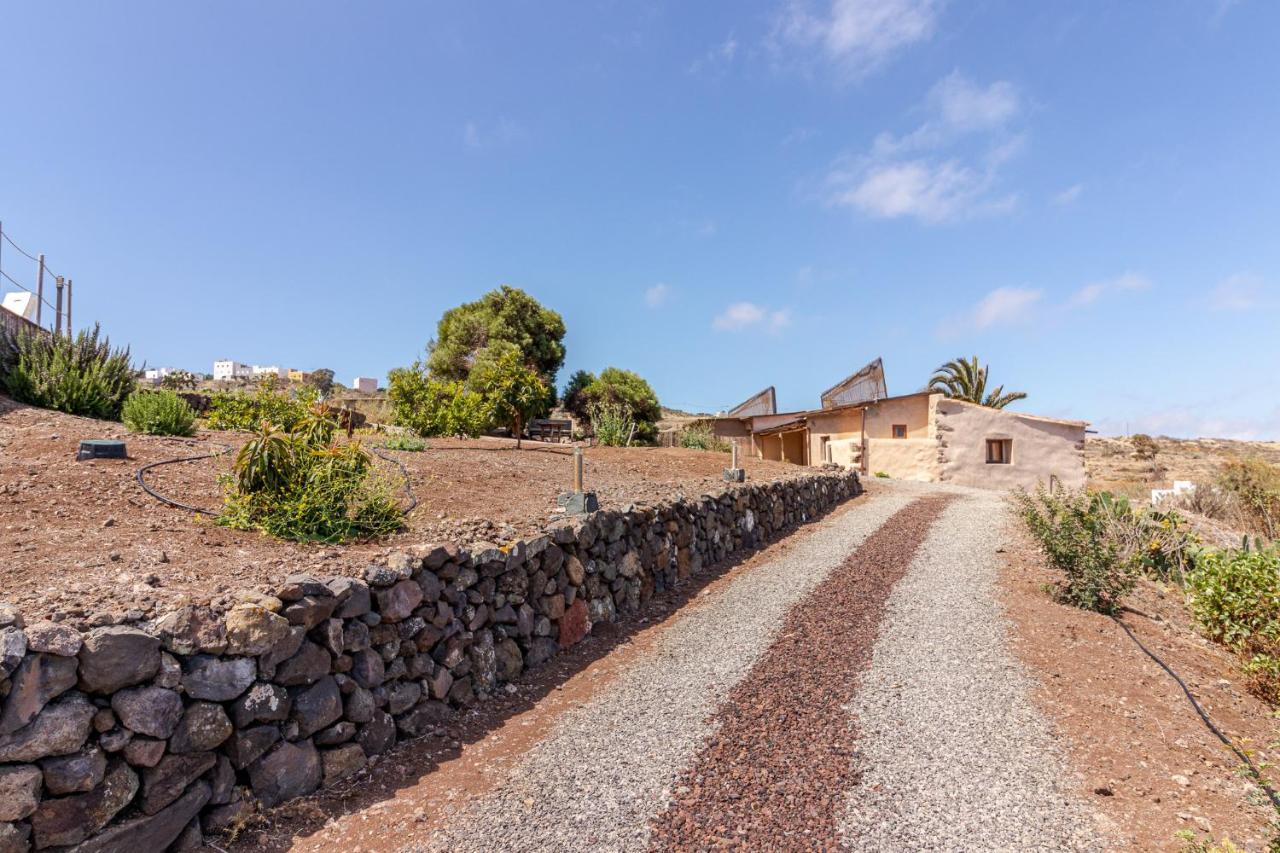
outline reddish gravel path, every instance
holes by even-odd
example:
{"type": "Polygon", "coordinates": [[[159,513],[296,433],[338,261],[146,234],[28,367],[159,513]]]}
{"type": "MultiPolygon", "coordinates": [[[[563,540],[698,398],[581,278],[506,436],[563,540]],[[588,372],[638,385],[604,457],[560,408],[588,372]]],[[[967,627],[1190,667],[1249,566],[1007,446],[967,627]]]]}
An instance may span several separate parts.
{"type": "Polygon", "coordinates": [[[676,786],[674,802],[651,822],[653,848],[661,850],[703,850],[750,845],[751,849],[832,849],[839,846],[838,826],[848,788],[855,783],[852,759],[855,737],[846,708],[870,659],[884,605],[895,583],[905,574],[920,543],[951,497],[930,495],[900,510],[789,614],[782,632],[745,678],[734,687],[714,717],[719,726],[676,786]]]}

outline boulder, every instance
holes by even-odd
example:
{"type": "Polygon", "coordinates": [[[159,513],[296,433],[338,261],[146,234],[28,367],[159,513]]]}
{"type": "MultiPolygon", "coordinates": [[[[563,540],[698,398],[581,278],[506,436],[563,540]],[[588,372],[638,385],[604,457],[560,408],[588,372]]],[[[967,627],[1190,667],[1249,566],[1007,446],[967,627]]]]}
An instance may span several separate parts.
{"type": "Polygon", "coordinates": [[[574,645],[579,642],[589,633],[591,626],[587,604],[585,600],[577,597],[572,604],[565,611],[559,622],[559,646],[564,648],[574,645]]]}
{"type": "Polygon", "coordinates": [[[192,605],[187,605],[164,615],[156,622],[155,631],[166,649],[177,654],[190,655],[198,652],[221,653],[227,648],[227,629],[221,615],[211,608],[192,605]]]}
{"type": "Polygon", "coordinates": [[[27,650],[27,640],[24,632],[19,627],[9,626],[0,629],[0,679],[7,677],[20,665],[27,650]]]}
{"type": "Polygon", "coordinates": [[[0,822],[0,853],[28,853],[30,846],[30,825],[23,823],[0,822]]]}
{"type": "Polygon", "coordinates": [[[423,599],[423,590],[417,583],[411,580],[402,580],[390,587],[377,591],[378,610],[384,622],[397,622],[409,617],[412,613],[421,603],[423,599]]]}
{"type": "Polygon", "coordinates": [[[368,584],[362,580],[349,577],[332,578],[326,585],[340,604],[335,614],[342,619],[356,618],[369,612],[371,607],[371,599],[368,584]]]}
{"type": "Polygon", "coordinates": [[[208,751],[220,746],[232,733],[233,729],[231,721],[220,704],[202,701],[193,703],[187,708],[169,740],[169,751],[176,754],[208,751]]]}
{"type": "Polygon", "coordinates": [[[452,719],[453,713],[446,703],[434,700],[426,700],[410,711],[397,719],[396,723],[399,731],[409,737],[417,737],[432,731],[438,726],[448,722],[452,719]]]}
{"type": "Polygon", "coordinates": [[[43,772],[45,789],[49,795],[59,796],[67,794],[88,792],[100,784],[105,776],[108,763],[105,753],[97,747],[90,747],[74,754],[44,759],[39,763],[43,772]]]}
{"type": "Polygon", "coordinates": [[[575,586],[580,586],[585,582],[586,572],[581,560],[577,556],[571,555],[565,559],[564,564],[567,577],[570,583],[575,586]]]}
{"type": "Polygon", "coordinates": [[[109,695],[119,690],[148,680],[156,674],[160,666],[160,640],[135,628],[119,625],[96,628],[87,635],[78,654],[80,685],[86,692],[109,695]]]}
{"type": "Polygon", "coordinates": [[[10,734],[0,735],[0,763],[11,762],[28,762],[49,756],[65,755],[79,751],[88,737],[92,720],[96,711],[95,707],[82,696],[77,694],[60,699],[45,707],[30,724],[10,734]]]}
{"type": "Polygon", "coordinates": [[[320,786],[322,779],[322,767],[319,753],[309,739],[293,743],[285,742],[279,744],[249,768],[249,776],[252,789],[265,808],[269,808],[287,800],[310,793],[320,786]]]}
{"type": "Polygon", "coordinates": [[[13,674],[11,688],[0,717],[0,735],[13,733],[30,723],[50,701],[76,685],[78,679],[76,658],[38,653],[26,656],[13,674]]]}
{"type": "Polygon", "coordinates": [[[344,703],[345,707],[344,712],[345,718],[355,723],[366,723],[372,720],[376,705],[371,691],[357,686],[346,698],[344,703]]]}
{"type": "Polygon", "coordinates": [[[367,758],[362,748],[355,744],[347,744],[336,748],[322,751],[323,784],[327,787],[355,773],[365,765],[367,758]]]}
{"type": "Polygon", "coordinates": [[[358,730],[355,723],[347,720],[343,720],[317,733],[313,739],[317,746],[334,746],[345,743],[355,737],[358,730]]]}
{"type": "Polygon", "coordinates": [[[210,786],[203,782],[197,782],[172,804],[153,815],[140,817],[120,823],[88,841],[77,849],[76,853],[121,853],[125,851],[162,851],[169,848],[210,800],[210,786]]]}
{"type": "Polygon", "coordinates": [[[539,666],[555,655],[558,650],[557,642],[547,637],[539,637],[532,640],[525,661],[527,667],[531,668],[539,666]]]}
{"type": "Polygon", "coordinates": [[[254,658],[225,658],[209,655],[199,655],[189,659],[185,664],[181,684],[187,695],[193,698],[220,702],[234,700],[253,684],[257,675],[257,666],[254,658]]]}
{"type": "Polygon", "coordinates": [[[255,722],[279,722],[288,718],[291,708],[291,700],[285,687],[263,682],[257,682],[233,703],[232,710],[235,727],[244,728],[255,722]]]}
{"type": "Polygon", "coordinates": [[[133,799],[138,790],[138,776],[123,762],[115,761],[100,785],[89,793],[44,800],[31,817],[35,846],[39,848],[78,844],[102,828],[133,799]]]}
{"type": "Polygon", "coordinates": [[[353,665],[349,675],[358,686],[368,689],[372,689],[381,685],[385,678],[385,665],[381,656],[370,648],[356,653],[352,656],[353,665]]]}
{"type": "Polygon", "coordinates": [[[384,752],[394,744],[396,739],[396,727],[394,719],[383,711],[376,711],[371,721],[362,726],[357,736],[357,742],[369,757],[384,752]]]}
{"type": "Polygon", "coordinates": [[[16,821],[26,817],[35,811],[39,803],[42,781],[41,769],[31,765],[18,765],[16,766],[0,766],[0,821],[16,821]]]}
{"type": "Polygon", "coordinates": [[[301,648],[306,636],[306,630],[300,626],[291,626],[289,632],[269,650],[258,658],[259,675],[263,678],[269,678],[274,675],[276,668],[279,664],[295,655],[301,648]]]}
{"type": "Polygon", "coordinates": [[[232,655],[243,655],[254,656],[266,653],[289,635],[290,625],[287,619],[272,612],[261,604],[239,604],[227,613],[224,620],[227,640],[227,652],[232,655]]]}
{"type": "Polygon", "coordinates": [[[422,694],[422,689],[419,684],[412,682],[400,682],[393,685],[388,692],[388,700],[387,711],[393,715],[397,715],[413,707],[418,701],[422,694]]]}
{"type": "Polygon", "coordinates": [[[330,654],[317,644],[306,640],[296,653],[277,667],[274,679],[276,683],[287,686],[295,686],[312,684],[331,672],[332,660],[330,654]]]}
{"type": "Polygon", "coordinates": [[[337,608],[338,600],[332,596],[327,594],[323,596],[307,595],[287,605],[281,614],[293,625],[302,627],[306,630],[311,630],[329,618],[337,608]]]}
{"type": "Polygon", "coordinates": [[[291,574],[285,578],[283,585],[276,593],[278,598],[283,602],[295,602],[309,596],[314,597],[332,597],[332,592],[322,581],[310,575],[302,574],[291,574]]]}
{"type": "Polygon", "coordinates": [[[343,702],[338,686],[332,676],[325,676],[310,687],[293,692],[292,712],[290,717],[298,726],[298,736],[306,738],[341,718],[343,711],[343,702]]]}
{"type": "Polygon", "coordinates": [[[82,635],[69,625],[47,621],[42,621],[25,628],[28,651],[53,654],[64,657],[76,657],[83,643],[82,635]]]}
{"type": "Polygon", "coordinates": [[[163,740],[171,736],[183,714],[183,704],[180,696],[175,691],[157,687],[142,687],[118,691],[111,699],[112,709],[121,723],[135,733],[163,740]]]}
{"type": "Polygon", "coordinates": [[[259,758],[282,737],[279,727],[272,725],[264,725],[235,731],[229,740],[225,749],[233,765],[237,770],[244,769],[259,758]]]}
{"type": "Polygon", "coordinates": [[[178,799],[190,783],[215,766],[217,757],[211,752],[178,755],[166,755],[154,767],[143,770],[141,808],[146,815],[154,815],[178,799]]]}

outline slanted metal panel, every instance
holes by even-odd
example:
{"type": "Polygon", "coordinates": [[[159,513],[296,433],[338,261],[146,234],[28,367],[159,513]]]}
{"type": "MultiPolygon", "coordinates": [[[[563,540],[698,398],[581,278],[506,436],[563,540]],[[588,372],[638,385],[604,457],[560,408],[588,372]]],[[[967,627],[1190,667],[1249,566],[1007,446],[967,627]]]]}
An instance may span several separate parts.
{"type": "Polygon", "coordinates": [[[734,417],[747,417],[765,415],[772,415],[777,413],[775,388],[771,386],[754,395],[730,411],[727,416],[734,417]]]}
{"type": "Polygon", "coordinates": [[[821,395],[821,408],[827,409],[864,402],[871,402],[888,397],[881,357],[877,358],[856,372],[830,388],[821,395]]]}

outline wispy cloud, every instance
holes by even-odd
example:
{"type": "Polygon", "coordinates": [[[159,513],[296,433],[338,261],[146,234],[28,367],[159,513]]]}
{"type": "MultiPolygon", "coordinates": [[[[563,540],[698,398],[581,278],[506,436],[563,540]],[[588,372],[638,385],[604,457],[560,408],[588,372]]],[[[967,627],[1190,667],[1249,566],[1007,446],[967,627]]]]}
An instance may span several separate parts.
{"type": "Polygon", "coordinates": [[[666,283],[658,283],[646,290],[644,296],[646,305],[652,308],[659,308],[666,304],[672,294],[672,290],[666,283]]]}
{"type": "Polygon", "coordinates": [[[790,0],[775,20],[768,44],[787,63],[810,64],[815,53],[834,65],[843,76],[853,79],[863,78],[887,62],[899,51],[915,43],[928,40],[935,33],[940,2],[936,0],[832,0],[826,8],[815,11],[812,3],[801,0],[790,0]]]}
{"type": "Polygon", "coordinates": [[[737,302],[730,305],[712,320],[713,328],[720,331],[739,331],[762,328],[772,333],[777,333],[791,324],[791,309],[778,309],[774,310],[749,302],[737,302]]]}
{"type": "Polygon", "coordinates": [[[1040,289],[1011,287],[1002,287],[989,292],[977,305],[970,314],[971,324],[976,330],[983,330],[996,326],[1020,323],[1030,318],[1033,309],[1042,299],[1045,293],[1040,289]]]}
{"type": "Polygon", "coordinates": [[[1067,206],[1072,204],[1079,199],[1084,190],[1084,185],[1077,183],[1066,188],[1054,195],[1052,199],[1053,203],[1058,206],[1067,206]]]}
{"type": "Polygon", "coordinates": [[[519,123],[511,119],[502,117],[489,124],[482,124],[473,120],[466,121],[462,131],[462,142],[469,148],[476,149],[504,147],[524,140],[528,134],[526,129],[519,123]]]}
{"type": "Polygon", "coordinates": [[[708,73],[718,75],[723,74],[733,62],[738,52],[739,44],[735,35],[731,32],[724,41],[714,46],[701,56],[690,63],[688,70],[690,74],[699,74],[708,73]]]}
{"type": "Polygon", "coordinates": [[[928,224],[948,222],[975,215],[1005,212],[1016,206],[1016,195],[997,192],[1000,169],[1022,149],[1024,137],[1005,129],[1021,110],[1021,97],[1009,81],[997,81],[986,86],[978,85],[955,71],[935,84],[925,101],[928,118],[913,130],[899,137],[886,131],[878,135],[868,153],[839,158],[826,175],[828,203],[878,218],[914,217],[928,224]],[[965,143],[976,136],[977,145],[965,143]]]}
{"type": "Polygon", "coordinates": [[[1225,416],[1217,414],[1214,406],[1197,405],[1143,411],[1130,418],[1111,416],[1101,417],[1093,424],[1100,434],[1109,435],[1144,432],[1151,435],[1190,438],[1215,438],[1251,441],[1280,439],[1280,408],[1259,416],[1225,416]]]}
{"type": "Polygon", "coordinates": [[[1219,282],[1210,293],[1210,303],[1212,308],[1221,311],[1246,311],[1260,306],[1263,302],[1264,290],[1264,282],[1260,276],[1247,272],[1241,272],[1228,277],[1219,282]]]}
{"type": "Polygon", "coordinates": [[[1143,274],[1134,272],[1126,272],[1114,278],[1088,283],[1080,288],[1073,294],[1068,303],[1070,307],[1083,307],[1094,304],[1106,294],[1116,292],[1132,292],[1149,290],[1153,286],[1151,280],[1143,274]]]}

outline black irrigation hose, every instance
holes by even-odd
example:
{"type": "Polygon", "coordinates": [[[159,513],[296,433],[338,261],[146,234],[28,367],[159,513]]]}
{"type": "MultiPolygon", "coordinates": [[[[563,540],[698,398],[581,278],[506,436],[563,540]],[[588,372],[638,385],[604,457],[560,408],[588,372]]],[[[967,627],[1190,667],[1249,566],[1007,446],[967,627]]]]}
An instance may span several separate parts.
{"type": "Polygon", "coordinates": [[[219,511],[211,511],[179,502],[164,496],[153,489],[145,482],[145,473],[150,470],[159,466],[212,458],[222,455],[234,449],[229,445],[222,445],[223,449],[216,452],[194,456],[176,458],[152,463],[145,465],[138,470],[136,476],[137,482],[146,493],[165,504],[181,509],[199,514],[214,516],[218,515],[219,511]]]}
{"type": "Polygon", "coordinates": [[[1247,755],[1226,737],[1222,731],[1218,729],[1200,705],[1186,684],[1172,668],[1143,644],[1124,621],[1112,614],[1111,618],[1120,626],[1134,643],[1152,660],[1156,663],[1171,677],[1176,681],[1207,728],[1247,766],[1251,774],[1267,795],[1275,809],[1280,813],[1280,796],[1263,778],[1260,771],[1247,755]]]}
{"type": "MultiPolygon", "coordinates": [[[[152,497],[167,505],[199,514],[215,516],[220,512],[191,506],[164,496],[149,486],[145,480],[145,473],[150,470],[159,466],[214,458],[229,452],[233,449],[231,445],[222,445],[223,449],[216,452],[187,457],[182,457],[150,463],[140,468],[136,474],[137,481],[143,490],[152,497]]],[[[402,462],[382,452],[377,448],[372,448],[372,453],[380,458],[392,463],[398,467],[404,479],[404,491],[409,500],[408,506],[401,511],[406,516],[416,508],[418,501],[412,490],[410,474],[402,462]]]]}

